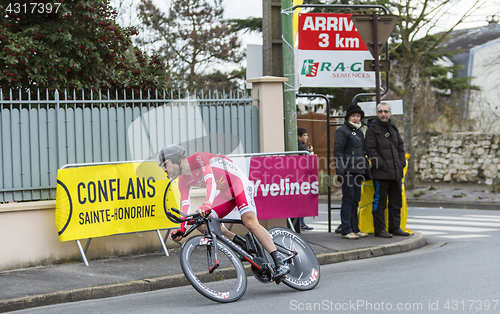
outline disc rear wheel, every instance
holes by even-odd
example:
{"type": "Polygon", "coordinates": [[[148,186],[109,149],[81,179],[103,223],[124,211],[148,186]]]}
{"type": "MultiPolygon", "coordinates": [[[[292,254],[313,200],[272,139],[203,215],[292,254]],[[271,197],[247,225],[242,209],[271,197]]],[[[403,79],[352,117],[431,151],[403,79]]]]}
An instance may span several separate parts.
{"type": "Polygon", "coordinates": [[[288,264],[291,273],[287,274],[283,282],[288,286],[298,290],[309,290],[314,288],[319,283],[320,277],[320,269],[318,260],[314,252],[305,240],[301,238],[298,234],[286,228],[280,227],[274,227],[268,230],[279,251],[281,246],[282,247],[298,253],[288,264]]]}

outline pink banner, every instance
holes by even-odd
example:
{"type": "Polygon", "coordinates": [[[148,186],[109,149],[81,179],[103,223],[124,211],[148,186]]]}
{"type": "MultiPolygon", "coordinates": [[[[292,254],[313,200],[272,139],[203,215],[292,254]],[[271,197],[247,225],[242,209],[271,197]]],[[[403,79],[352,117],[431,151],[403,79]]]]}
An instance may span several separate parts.
{"type": "Polygon", "coordinates": [[[255,199],[257,210],[258,219],[269,219],[288,218],[314,216],[318,216],[318,197],[319,187],[318,180],[317,155],[301,155],[299,156],[283,156],[261,157],[252,157],[250,164],[249,179],[253,182],[255,199]]]}

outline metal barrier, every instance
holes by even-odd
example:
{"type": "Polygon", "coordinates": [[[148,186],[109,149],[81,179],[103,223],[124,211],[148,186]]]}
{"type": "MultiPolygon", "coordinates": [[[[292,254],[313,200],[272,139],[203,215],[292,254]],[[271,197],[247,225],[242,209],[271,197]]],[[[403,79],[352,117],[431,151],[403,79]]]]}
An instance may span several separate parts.
{"type": "MultiPolygon", "coordinates": [[[[236,154],[227,155],[228,158],[262,157],[271,156],[282,156],[305,155],[313,155],[307,151],[291,151],[289,152],[258,153],[236,154]]],[[[153,162],[157,162],[152,160],[138,160],[134,161],[108,162],[92,163],[70,164],[65,165],[60,169],[64,169],[80,167],[107,165],[128,164],[132,163],[153,162]]],[[[162,248],[164,251],[166,256],[169,256],[168,251],[166,247],[166,243],[172,229],[178,228],[177,227],[173,228],[156,229],[156,232],[161,243],[162,248]],[[165,237],[162,237],[160,230],[167,230],[165,237]]],[[[89,247],[92,240],[92,238],[88,238],[86,245],[83,247],[79,239],[75,240],[85,265],[89,266],[88,260],[86,256],[89,247]]],[[[287,218],[288,222],[290,225],[291,229],[295,231],[294,225],[295,221],[291,218],[287,218]]],[[[300,218],[293,218],[294,219],[301,219],[300,218]]],[[[119,233],[122,234],[128,234],[126,233],[119,233]]],[[[231,229],[231,225],[228,229],[231,229]]],[[[142,230],[137,232],[143,232],[142,230]]],[[[143,230],[146,231],[151,231],[149,230],[143,230]]]]}
{"type": "Polygon", "coordinates": [[[88,91],[33,91],[21,89],[5,93],[0,89],[0,169],[0,202],[51,199],[55,197],[57,168],[69,164],[149,159],[162,147],[174,143],[186,143],[187,152],[204,151],[227,154],[233,152],[257,152],[259,148],[259,127],[258,108],[252,104],[255,100],[244,92],[192,94],[178,91],[126,91],[113,93],[108,90],[96,92],[88,91]]]}
{"type": "MultiPolygon", "coordinates": [[[[110,162],[93,163],[71,164],[64,165],[60,169],[65,169],[79,167],[83,167],[104,165],[108,165],[125,164],[134,163],[151,162],[151,160],[139,160],[135,161],[110,162]]],[[[155,230],[160,241],[163,251],[168,258],[169,254],[166,245],[167,239],[170,234],[171,230],[176,228],[166,228],[164,229],[157,229],[155,230]],[[162,237],[160,230],[167,230],[165,237],[162,237]]],[[[92,238],[88,238],[85,248],[83,248],[79,238],[76,242],[81,255],[85,266],[89,266],[88,260],[86,256],[89,247],[91,242],[92,238]]],[[[122,234],[131,234],[129,233],[119,233],[122,234]]],[[[134,233],[140,233],[138,232],[131,232],[134,233]]],[[[150,230],[144,230],[147,231],[152,231],[150,230]]]]}

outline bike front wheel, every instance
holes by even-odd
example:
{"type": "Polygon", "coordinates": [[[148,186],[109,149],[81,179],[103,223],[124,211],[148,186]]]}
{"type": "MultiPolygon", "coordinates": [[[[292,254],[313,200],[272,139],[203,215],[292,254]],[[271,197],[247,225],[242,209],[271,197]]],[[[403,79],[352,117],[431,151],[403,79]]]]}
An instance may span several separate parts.
{"type": "Polygon", "coordinates": [[[285,253],[282,248],[297,252],[298,254],[287,264],[290,268],[290,273],[285,276],[284,283],[288,286],[298,290],[309,290],[314,288],[319,283],[320,277],[320,267],[316,255],[307,242],[296,233],[287,228],[279,227],[273,227],[268,230],[279,252],[285,253]]]}
{"type": "Polygon", "coordinates": [[[204,296],[214,301],[226,303],[235,301],[242,297],[246,290],[247,284],[247,277],[242,263],[234,251],[223,243],[217,241],[219,265],[211,274],[208,266],[212,266],[215,261],[215,252],[213,244],[211,240],[202,235],[191,237],[191,238],[183,244],[180,253],[180,261],[183,272],[190,283],[196,290],[204,296]],[[209,256],[211,257],[212,265],[209,265],[209,256]]]}

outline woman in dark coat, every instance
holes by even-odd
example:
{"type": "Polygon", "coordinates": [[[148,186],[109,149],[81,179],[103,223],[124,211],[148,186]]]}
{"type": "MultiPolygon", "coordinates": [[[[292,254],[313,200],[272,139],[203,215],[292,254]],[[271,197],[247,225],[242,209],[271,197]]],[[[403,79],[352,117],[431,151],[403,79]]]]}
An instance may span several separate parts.
{"type": "Polygon", "coordinates": [[[364,113],[358,105],[350,105],[347,110],[344,125],[337,129],[335,136],[334,151],[334,158],[337,178],[342,185],[341,226],[342,228],[342,238],[349,239],[356,239],[369,235],[360,231],[358,225],[358,218],[357,214],[358,206],[361,196],[361,186],[367,171],[368,163],[365,156],[364,143],[364,134],[361,121],[364,117],[364,113]]]}

